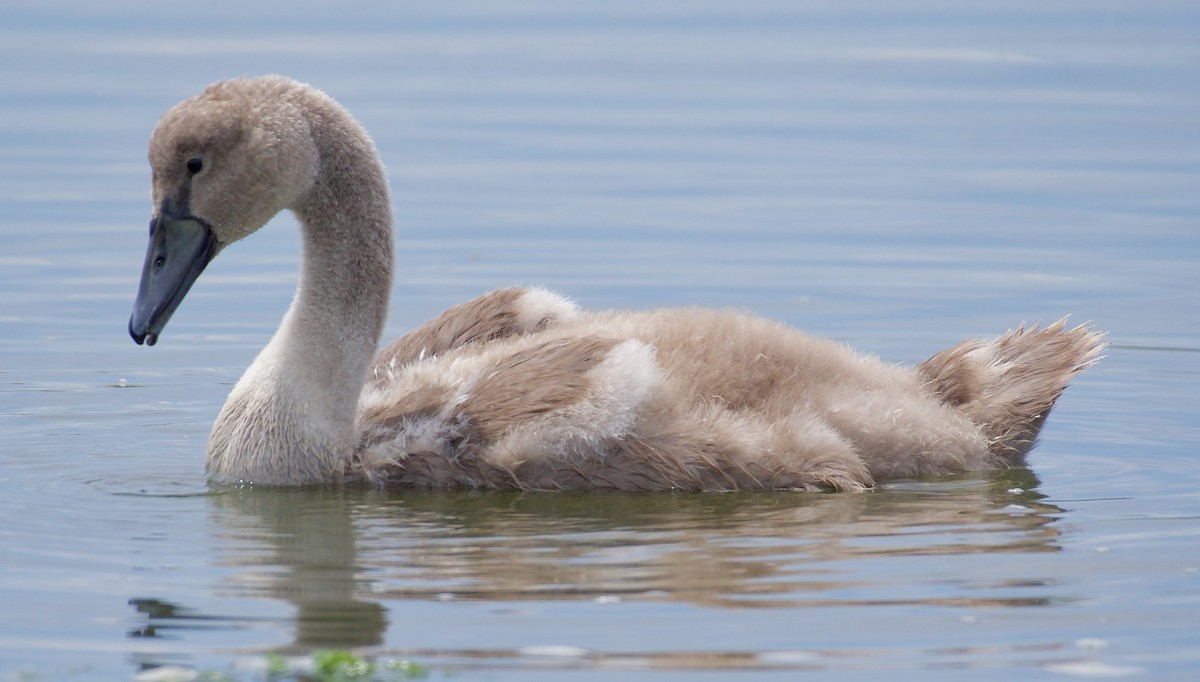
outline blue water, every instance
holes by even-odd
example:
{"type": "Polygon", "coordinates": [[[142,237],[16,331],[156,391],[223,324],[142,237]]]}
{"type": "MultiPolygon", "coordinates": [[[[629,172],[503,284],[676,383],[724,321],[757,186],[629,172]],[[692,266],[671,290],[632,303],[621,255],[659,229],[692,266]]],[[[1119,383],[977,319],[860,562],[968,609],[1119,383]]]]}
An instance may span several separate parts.
{"type": "Polygon", "coordinates": [[[1200,8],[1175,2],[897,3],[352,3],[334,10],[319,3],[66,3],[6,3],[0,19],[0,680],[123,679],[162,665],[253,681],[268,653],[300,657],[317,647],[419,661],[434,679],[693,678],[703,669],[715,678],[972,679],[1130,677],[1192,680],[1200,659],[1200,191],[1200,8]],[[890,485],[865,495],[525,495],[465,492],[209,491],[202,472],[204,438],[227,392],[274,329],[294,290],[299,248],[290,217],[222,254],[208,269],[155,349],[134,346],[125,330],[145,247],[149,202],[145,141],[162,111],[219,78],[270,71],[313,83],[340,100],[372,132],[390,173],[401,247],[387,335],[398,335],[450,305],[501,285],[543,284],[594,308],[700,304],[750,309],[900,362],[916,362],[959,339],[1068,315],[1110,332],[1109,356],[1066,391],[1026,469],[890,485]]]}

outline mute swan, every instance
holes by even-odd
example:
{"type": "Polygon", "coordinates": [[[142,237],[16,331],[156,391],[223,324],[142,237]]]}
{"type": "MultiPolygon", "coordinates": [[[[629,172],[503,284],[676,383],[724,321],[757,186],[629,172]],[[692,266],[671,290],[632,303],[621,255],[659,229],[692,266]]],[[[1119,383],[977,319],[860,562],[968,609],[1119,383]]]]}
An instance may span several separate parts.
{"type": "Polygon", "coordinates": [[[280,327],[231,392],[214,425],[207,445],[207,471],[211,481],[287,485],[364,480],[379,484],[541,489],[867,489],[879,480],[1019,465],[1068,380],[1098,359],[1102,335],[1082,327],[1023,327],[989,341],[965,341],[913,368],[893,366],[779,324],[739,313],[692,309],[639,312],[582,312],[569,300],[539,288],[498,290],[456,307],[396,341],[371,364],[381,335],[392,281],[392,217],[386,177],[371,139],[347,112],[322,92],[281,76],[220,81],[165,113],[150,138],[153,208],[148,249],[129,328],[134,341],[153,345],[196,278],[221,249],[259,229],[276,213],[290,208],[303,228],[303,264],[298,289],[280,327]]]}

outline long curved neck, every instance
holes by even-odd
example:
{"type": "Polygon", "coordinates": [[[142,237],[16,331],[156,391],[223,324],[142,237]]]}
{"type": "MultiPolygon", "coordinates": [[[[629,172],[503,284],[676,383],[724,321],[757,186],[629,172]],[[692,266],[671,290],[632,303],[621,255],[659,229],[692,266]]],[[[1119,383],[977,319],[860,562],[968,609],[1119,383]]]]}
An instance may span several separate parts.
{"type": "Polygon", "coordinates": [[[323,395],[345,428],[352,428],[357,401],[382,334],[391,286],[393,255],[393,229],[389,196],[384,172],[371,140],[353,120],[341,110],[317,109],[311,125],[322,163],[314,185],[294,209],[303,229],[303,259],[296,297],[273,342],[280,340],[294,364],[289,370],[308,379],[314,395],[323,395]]]}
{"type": "Polygon", "coordinates": [[[331,101],[316,95],[308,108],[308,123],[321,160],[313,186],[291,207],[302,225],[303,261],[297,293],[276,334],[233,389],[218,419],[209,440],[208,465],[210,479],[227,482],[246,481],[270,484],[302,484],[338,480],[353,449],[357,402],[383,330],[391,284],[393,249],[391,206],[383,169],[370,138],[352,118],[331,101]]]}

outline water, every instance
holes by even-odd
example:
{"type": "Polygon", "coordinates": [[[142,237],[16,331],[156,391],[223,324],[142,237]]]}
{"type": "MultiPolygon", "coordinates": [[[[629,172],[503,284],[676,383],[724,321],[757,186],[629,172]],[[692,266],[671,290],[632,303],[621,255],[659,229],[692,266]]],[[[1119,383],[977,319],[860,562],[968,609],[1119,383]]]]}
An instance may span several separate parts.
{"type": "Polygon", "coordinates": [[[0,679],[124,679],[161,664],[258,680],[266,654],[303,655],[318,647],[421,662],[435,679],[639,678],[856,678],[973,679],[1128,677],[1190,680],[1200,665],[1200,398],[1200,127],[1200,11],[1178,2],[1007,3],[991,9],[937,2],[794,6],[790,3],[465,3],[356,3],[333,10],[312,3],[214,3],[184,8],[129,2],[8,3],[0,12],[0,549],[0,679]],[[124,332],[144,250],[148,200],[145,140],[161,111],[220,77],[278,71],[326,88],[372,130],[390,172],[401,238],[389,337],[487,288],[541,283],[597,308],[699,303],[752,309],[901,362],[915,362],[965,336],[997,333],[1023,320],[1084,319],[1111,333],[1109,356],[1065,393],[1027,469],[890,485],[865,495],[729,494],[565,495],[429,492],[209,490],[202,477],[203,442],[226,393],[276,325],[293,291],[298,244],[288,217],[214,261],[154,349],[135,347],[124,332]]]}

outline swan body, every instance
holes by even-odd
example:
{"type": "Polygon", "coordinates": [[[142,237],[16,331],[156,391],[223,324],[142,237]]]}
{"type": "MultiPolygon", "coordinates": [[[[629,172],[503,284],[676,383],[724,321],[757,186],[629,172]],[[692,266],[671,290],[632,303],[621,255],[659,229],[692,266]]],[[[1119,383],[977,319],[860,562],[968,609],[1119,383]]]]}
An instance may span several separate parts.
{"type": "Polygon", "coordinates": [[[388,304],[392,267],[392,217],[385,174],[371,139],[346,111],[320,91],[280,76],[222,81],[164,114],[149,143],[153,196],[150,242],[129,330],[137,342],[153,344],[191,285],[219,250],[257,230],[279,211],[292,209],[302,226],[303,264],[297,293],[277,332],[236,385],[214,424],[207,448],[207,473],[214,482],[296,485],[363,480],[379,484],[540,489],[810,489],[863,490],[881,480],[1018,465],[1033,445],[1046,416],[1072,376],[1098,360],[1103,335],[1064,323],[1015,329],[995,339],[965,341],[913,368],[895,366],[775,322],[735,312],[691,308],[642,312],[584,312],[568,300],[541,288],[497,290],[451,309],[375,354],[388,304]]]}

